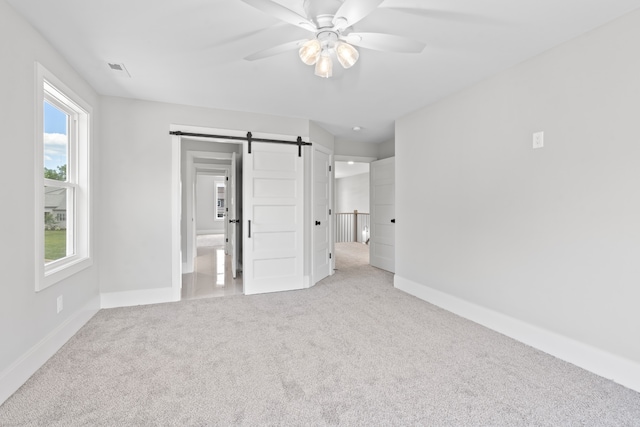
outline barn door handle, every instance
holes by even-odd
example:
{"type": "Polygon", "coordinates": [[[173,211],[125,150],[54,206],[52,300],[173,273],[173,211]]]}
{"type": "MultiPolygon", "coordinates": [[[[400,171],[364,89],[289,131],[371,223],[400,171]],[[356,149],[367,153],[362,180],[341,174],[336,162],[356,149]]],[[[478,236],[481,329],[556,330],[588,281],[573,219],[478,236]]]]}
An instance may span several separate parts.
{"type": "Polygon", "coordinates": [[[396,220],[395,219],[391,219],[391,223],[394,223],[395,225],[396,220]]]}
{"type": "Polygon", "coordinates": [[[315,221],[315,225],[317,226],[322,224],[321,223],[320,221],[315,221]]]}
{"type": "Polygon", "coordinates": [[[248,238],[251,238],[251,220],[248,220],[248,238]]]}

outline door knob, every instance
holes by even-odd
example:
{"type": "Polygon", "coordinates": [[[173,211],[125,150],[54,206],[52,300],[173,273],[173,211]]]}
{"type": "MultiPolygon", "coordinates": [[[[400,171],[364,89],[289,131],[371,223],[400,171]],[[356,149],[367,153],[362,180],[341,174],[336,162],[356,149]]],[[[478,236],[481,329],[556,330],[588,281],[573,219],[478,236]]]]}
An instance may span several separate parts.
{"type": "Polygon", "coordinates": [[[391,223],[394,223],[395,225],[396,220],[395,219],[391,219],[391,223]]]}
{"type": "Polygon", "coordinates": [[[322,224],[321,223],[320,221],[315,221],[315,225],[317,226],[322,224]]]}

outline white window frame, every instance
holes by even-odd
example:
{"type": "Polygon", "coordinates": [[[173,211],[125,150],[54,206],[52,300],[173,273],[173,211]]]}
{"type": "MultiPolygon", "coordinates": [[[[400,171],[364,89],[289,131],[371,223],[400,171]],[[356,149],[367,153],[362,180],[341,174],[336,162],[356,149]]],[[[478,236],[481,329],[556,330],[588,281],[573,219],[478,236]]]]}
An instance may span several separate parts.
{"type": "Polygon", "coordinates": [[[36,273],[35,290],[40,291],[92,265],[90,230],[90,145],[92,108],[82,99],[44,67],[36,62],[36,94],[35,159],[35,269],[36,273]],[[68,182],[61,182],[44,178],[44,99],[70,116],[69,129],[69,152],[67,162],[67,172],[68,182]],[[44,264],[44,185],[71,189],[72,197],[67,198],[66,222],[68,231],[67,238],[68,247],[73,248],[73,254],[55,261],[44,264]]]}

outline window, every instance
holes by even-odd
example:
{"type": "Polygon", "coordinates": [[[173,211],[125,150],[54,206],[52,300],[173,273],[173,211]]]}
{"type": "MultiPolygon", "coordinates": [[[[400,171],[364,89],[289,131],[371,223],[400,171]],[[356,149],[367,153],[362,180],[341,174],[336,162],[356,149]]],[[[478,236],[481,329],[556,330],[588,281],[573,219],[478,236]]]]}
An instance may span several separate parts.
{"type": "Polygon", "coordinates": [[[225,183],[216,183],[216,198],[217,202],[216,207],[216,219],[224,219],[226,209],[225,204],[225,183]]]}
{"type": "Polygon", "coordinates": [[[36,290],[41,290],[91,265],[89,238],[89,147],[90,107],[42,66],[37,64],[37,87],[36,178],[36,273],[36,290]]]}

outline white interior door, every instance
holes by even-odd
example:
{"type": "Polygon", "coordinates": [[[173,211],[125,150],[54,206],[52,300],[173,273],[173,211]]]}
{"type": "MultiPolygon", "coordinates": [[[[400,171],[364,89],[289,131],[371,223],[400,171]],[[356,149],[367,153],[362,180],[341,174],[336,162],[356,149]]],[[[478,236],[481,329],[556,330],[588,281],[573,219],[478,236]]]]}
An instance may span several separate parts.
{"type": "Polygon", "coordinates": [[[230,218],[231,218],[231,213],[229,208],[230,200],[228,193],[230,188],[230,171],[225,171],[225,187],[224,210],[224,216],[223,220],[224,226],[224,243],[225,255],[231,255],[231,250],[232,242],[230,242],[231,225],[232,225],[230,218]]]}
{"type": "Polygon", "coordinates": [[[370,265],[395,273],[395,157],[372,162],[370,166],[370,194],[371,216],[370,255],[370,265]]]}
{"type": "Polygon", "coordinates": [[[330,257],[331,249],[331,218],[329,214],[330,204],[330,193],[331,173],[330,169],[331,161],[330,154],[314,147],[313,154],[313,185],[312,189],[313,199],[313,216],[312,220],[313,232],[312,285],[330,275],[331,261],[330,257]]]}
{"type": "Polygon", "coordinates": [[[252,152],[248,154],[248,145],[244,144],[243,166],[243,277],[245,294],[252,294],[299,289],[304,288],[304,211],[304,189],[303,160],[298,155],[298,147],[289,145],[253,142],[252,152]]]}
{"type": "Polygon", "coordinates": [[[226,191],[227,204],[228,210],[228,237],[229,251],[232,257],[231,261],[232,277],[235,279],[237,275],[237,269],[238,249],[237,238],[238,222],[236,198],[236,152],[232,153],[230,175],[226,191]]]}

